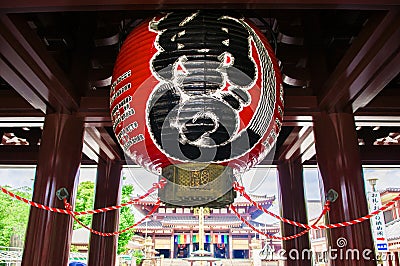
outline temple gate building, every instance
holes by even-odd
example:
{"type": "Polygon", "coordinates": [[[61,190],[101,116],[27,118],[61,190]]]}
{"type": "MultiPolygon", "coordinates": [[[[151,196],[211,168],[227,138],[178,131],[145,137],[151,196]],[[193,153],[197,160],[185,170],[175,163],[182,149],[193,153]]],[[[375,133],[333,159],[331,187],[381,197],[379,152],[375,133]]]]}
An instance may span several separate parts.
{"type": "MultiPolygon", "coordinates": [[[[146,237],[151,236],[155,245],[155,249],[166,258],[184,258],[189,256],[194,251],[199,250],[199,219],[195,212],[195,208],[172,208],[161,206],[151,219],[141,224],[136,228],[136,232],[146,237]]],[[[204,220],[205,240],[205,250],[210,251],[215,258],[249,258],[249,245],[253,237],[261,238],[259,235],[254,234],[253,230],[246,225],[241,221],[237,217],[229,208],[223,208],[219,209],[209,209],[204,220]]],[[[274,235],[280,231],[278,223],[268,224],[260,223],[255,221],[262,213],[242,197],[239,197],[234,204],[239,213],[248,220],[251,224],[267,234],[274,235]]],[[[134,206],[145,215],[152,209],[156,200],[151,201],[143,201],[134,206]]],[[[276,197],[262,196],[252,197],[267,210],[272,204],[276,197]]],[[[278,251],[281,247],[281,241],[274,241],[274,248],[278,251]]]]}

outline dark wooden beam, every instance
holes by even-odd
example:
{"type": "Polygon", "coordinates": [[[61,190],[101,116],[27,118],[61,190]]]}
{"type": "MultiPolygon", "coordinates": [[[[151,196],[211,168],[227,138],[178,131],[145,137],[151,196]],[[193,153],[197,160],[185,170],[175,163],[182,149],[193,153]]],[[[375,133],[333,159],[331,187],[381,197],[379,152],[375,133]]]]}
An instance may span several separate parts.
{"type": "Polygon", "coordinates": [[[363,164],[378,165],[400,165],[400,145],[381,145],[367,146],[360,145],[360,151],[361,159],[363,164]]]}
{"type": "MultiPolygon", "coordinates": [[[[104,91],[98,91],[87,97],[82,97],[78,114],[84,118],[87,125],[99,127],[100,126],[111,126],[111,122],[109,106],[109,94],[104,91]]],[[[304,123],[309,125],[312,121],[312,115],[318,112],[317,98],[314,96],[284,96],[285,100],[284,119],[284,125],[297,126],[302,126],[304,123]]]]}
{"type": "Polygon", "coordinates": [[[360,108],[354,113],[357,126],[400,126],[400,104],[399,106],[400,99],[400,95],[382,95],[380,94],[373,99],[366,107],[360,108]]]}
{"type": "Polygon", "coordinates": [[[102,91],[98,90],[100,91],[96,91],[89,96],[81,98],[80,107],[78,113],[80,116],[84,117],[85,123],[88,125],[96,127],[105,126],[111,126],[111,119],[109,105],[109,95],[108,91],[102,91]]]}
{"type": "MultiPolygon", "coordinates": [[[[384,145],[378,146],[360,146],[360,153],[362,164],[369,165],[400,165],[400,145],[384,145]]],[[[39,146],[34,145],[34,146],[29,145],[23,146],[16,146],[0,145],[0,164],[7,165],[37,165],[37,159],[39,146]]],[[[86,155],[82,155],[82,165],[91,165],[95,164],[95,161],[91,160],[86,155]]],[[[316,164],[315,155],[310,160],[306,161],[306,165],[312,164],[316,164]]],[[[279,160],[275,160],[271,163],[277,164],[279,160]]]]}
{"type": "MultiPolygon", "coordinates": [[[[3,15],[0,20],[1,26],[0,36],[1,46],[1,75],[30,105],[44,113],[53,112],[51,111],[70,113],[78,111],[79,99],[76,92],[73,88],[77,87],[81,87],[77,81],[74,87],[65,74],[51,57],[42,44],[38,37],[28,26],[26,22],[22,17],[15,15],[11,16],[3,15]]],[[[112,160],[121,158],[120,150],[105,129],[101,128],[88,127],[86,131],[84,143],[84,152],[93,160],[97,160],[98,157],[104,159],[108,158],[112,160]]],[[[22,100],[14,95],[20,108],[14,104],[10,104],[0,108],[0,114],[10,115],[10,108],[18,109],[29,116],[33,111],[22,100]]],[[[108,109],[108,100],[107,102],[102,109],[108,109]]],[[[107,117],[107,113],[102,115],[107,117]]],[[[94,122],[90,118],[87,120],[94,122]]]]}
{"type": "MultiPolygon", "coordinates": [[[[28,81],[24,79],[22,73],[17,72],[11,63],[5,58],[0,53],[0,75],[10,84],[17,89],[18,93],[35,109],[39,110],[43,113],[46,113],[47,107],[47,102],[41,96],[36,94],[32,86],[28,81]]],[[[0,39],[1,51],[3,54],[3,47],[4,49],[3,42],[4,40],[0,34],[0,39]]]]}
{"type": "Polygon", "coordinates": [[[139,0],[135,1],[123,0],[110,1],[104,0],[80,0],[82,1],[74,0],[69,1],[63,0],[57,0],[53,1],[49,0],[30,1],[26,0],[17,0],[13,1],[1,1],[0,8],[5,12],[38,12],[61,11],[65,11],[90,10],[94,11],[103,10],[143,10],[148,9],[155,10],[173,8],[173,9],[192,8],[227,8],[268,9],[296,9],[305,8],[309,9],[318,8],[355,9],[372,9],[383,10],[389,8],[394,5],[398,5],[398,1],[394,0],[383,0],[378,2],[371,0],[356,0],[343,2],[342,0],[312,1],[314,0],[285,0],[281,1],[271,0],[257,0],[253,1],[247,0],[218,0],[214,1],[202,0],[187,1],[181,0],[139,0]]]}
{"type": "Polygon", "coordinates": [[[98,157],[104,159],[102,160],[107,160],[108,157],[111,160],[121,160],[123,157],[117,145],[108,133],[104,128],[86,127],[85,132],[84,144],[90,147],[91,150],[98,155],[98,157]]]}
{"type": "MultiPolygon", "coordinates": [[[[0,165],[37,165],[38,154],[39,150],[39,145],[17,145],[19,146],[11,145],[0,145],[0,165]]],[[[94,165],[97,163],[84,154],[82,154],[82,158],[81,163],[83,165],[94,165]]]]}
{"type": "Polygon", "coordinates": [[[9,165],[36,165],[38,157],[39,146],[35,145],[22,145],[18,146],[12,145],[0,145],[0,164],[9,165]]]}
{"type": "MultiPolygon", "coordinates": [[[[286,159],[286,155],[288,154],[290,149],[293,145],[298,139],[299,137],[299,133],[302,127],[294,127],[291,132],[287,137],[279,149],[275,157],[280,161],[282,161],[286,159]]],[[[291,155],[289,158],[290,159],[291,155]]]]}
{"type": "Polygon", "coordinates": [[[305,114],[310,115],[319,111],[317,97],[315,96],[307,95],[301,96],[303,95],[297,96],[284,95],[284,115],[287,116],[295,116],[296,114],[305,115],[305,114]]]}
{"type": "MultiPolygon", "coordinates": [[[[69,57],[69,61],[70,67],[66,70],[71,82],[76,90],[81,95],[86,95],[90,88],[89,79],[89,72],[91,68],[90,59],[93,55],[95,34],[97,30],[96,28],[97,20],[96,16],[96,12],[92,12],[88,13],[79,13],[75,16],[73,16],[76,24],[79,25],[72,35],[71,40],[76,44],[71,50],[69,57]]],[[[115,62],[113,60],[109,62],[115,62]]]]}
{"type": "Polygon", "coordinates": [[[368,105],[357,110],[361,113],[372,112],[378,113],[376,112],[385,112],[387,113],[400,115],[400,95],[396,96],[397,95],[383,96],[377,95],[374,99],[370,101],[368,105]]]}
{"type": "MultiPolygon", "coordinates": [[[[82,97],[81,100],[78,115],[84,117],[85,123],[87,127],[96,127],[111,126],[111,121],[109,107],[109,100],[108,91],[100,91],[93,92],[90,96],[82,97]]],[[[284,125],[297,126],[309,125],[312,121],[312,115],[317,112],[318,108],[317,104],[317,100],[315,96],[285,96],[285,102],[284,125]]],[[[33,108],[24,99],[12,92],[0,93],[0,117],[30,117],[43,116],[43,113],[39,110],[33,108]]],[[[28,124],[29,119],[25,120],[28,124]]],[[[388,108],[388,110],[393,110],[392,108],[388,108]]]]}
{"type": "MultiPolygon", "coordinates": [[[[377,102],[373,101],[371,103],[371,107],[363,108],[356,112],[355,115],[356,124],[361,123],[364,125],[378,126],[393,125],[400,125],[400,115],[398,102],[396,101],[397,97],[392,97],[390,100],[388,96],[383,97],[377,96],[377,102]]],[[[284,119],[283,124],[285,126],[311,126],[313,121],[313,116],[319,112],[317,98],[316,96],[289,96],[285,95],[284,119]]],[[[87,97],[82,97],[78,115],[84,117],[86,125],[94,127],[111,126],[111,121],[109,107],[109,95],[104,91],[98,91],[87,97]]]]}
{"type": "Polygon", "coordinates": [[[78,109],[78,98],[73,89],[71,84],[58,65],[53,59],[37,36],[31,29],[22,17],[15,15],[1,15],[0,20],[0,40],[1,56],[0,60],[1,68],[1,76],[26,100],[36,109],[46,113],[48,108],[53,111],[70,113],[78,109]]]}
{"type": "MultiPolygon", "coordinates": [[[[285,161],[290,159],[294,160],[300,158],[303,154],[307,152],[314,143],[313,128],[310,126],[306,126],[302,127],[295,127],[286,139],[282,145],[279,149],[276,157],[280,161],[285,161]]],[[[307,155],[310,159],[314,155],[315,154],[307,155]]]]}
{"type": "Polygon", "coordinates": [[[351,107],[354,112],[365,106],[399,73],[400,57],[400,48],[398,44],[400,43],[400,12],[398,8],[390,11],[373,15],[364,27],[326,82],[324,88],[318,96],[320,109],[330,111],[342,111],[351,107]]]}
{"type": "Polygon", "coordinates": [[[33,108],[31,104],[26,101],[25,99],[20,96],[13,90],[0,90],[0,117],[30,117],[43,116],[43,111],[33,108]]]}
{"type": "MultiPolygon", "coordinates": [[[[400,124],[400,108],[399,104],[400,100],[398,96],[378,96],[365,107],[358,110],[355,114],[355,119],[357,124],[376,126],[383,126],[391,124],[394,126],[400,124]]],[[[16,126],[20,126],[43,123],[43,119],[39,120],[44,114],[39,110],[33,108],[23,98],[11,91],[0,92],[0,123],[10,123],[14,121],[16,126]]],[[[109,104],[108,92],[104,91],[98,91],[87,97],[82,97],[78,114],[79,116],[84,117],[86,127],[111,127],[111,122],[109,104]]],[[[318,112],[317,100],[316,96],[285,96],[284,126],[305,126],[312,125],[313,115],[318,112]]]]}
{"type": "Polygon", "coordinates": [[[308,126],[312,125],[313,116],[319,112],[318,102],[316,96],[296,96],[284,95],[284,113],[283,126],[291,126],[298,127],[308,126]]]}
{"type": "MultiPolygon", "coordinates": [[[[361,161],[362,165],[400,165],[400,145],[380,145],[368,146],[360,145],[360,153],[361,161]]],[[[316,157],[314,155],[310,160],[306,161],[305,165],[317,165],[316,157]]]]}
{"type": "Polygon", "coordinates": [[[123,152],[118,143],[113,138],[107,130],[103,127],[96,128],[100,134],[100,135],[103,145],[106,145],[108,149],[112,152],[113,156],[115,156],[116,160],[123,160],[124,158],[123,152]]]}

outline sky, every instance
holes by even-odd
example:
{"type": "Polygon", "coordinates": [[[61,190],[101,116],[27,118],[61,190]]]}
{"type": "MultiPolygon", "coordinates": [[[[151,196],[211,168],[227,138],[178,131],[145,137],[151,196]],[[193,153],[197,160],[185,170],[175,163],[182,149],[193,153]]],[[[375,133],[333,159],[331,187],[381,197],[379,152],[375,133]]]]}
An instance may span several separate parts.
{"type": "MultiPolygon", "coordinates": [[[[249,194],[275,196],[276,200],[269,210],[279,215],[278,193],[277,176],[275,167],[258,166],[245,173],[239,181],[242,182],[249,194]]],[[[26,186],[33,187],[33,183],[35,174],[35,166],[0,166],[0,186],[8,185],[14,188],[18,188],[26,186]]],[[[388,188],[400,188],[400,166],[395,167],[364,167],[364,180],[373,177],[378,178],[376,189],[379,191],[388,188]]],[[[135,188],[134,196],[141,195],[151,187],[152,183],[157,182],[158,178],[157,176],[139,167],[129,167],[123,169],[124,184],[133,184],[135,188]]],[[[321,200],[319,184],[318,169],[314,167],[304,167],[304,173],[305,194],[307,200],[321,200]]],[[[95,181],[96,177],[96,167],[81,166],[79,181],[95,181]]],[[[272,223],[276,221],[264,215],[257,220],[261,222],[272,223]]],[[[366,192],[371,190],[370,185],[366,181],[366,192]]],[[[309,212],[316,211],[309,208],[309,212]]],[[[140,214],[136,213],[137,217],[140,214]]]]}

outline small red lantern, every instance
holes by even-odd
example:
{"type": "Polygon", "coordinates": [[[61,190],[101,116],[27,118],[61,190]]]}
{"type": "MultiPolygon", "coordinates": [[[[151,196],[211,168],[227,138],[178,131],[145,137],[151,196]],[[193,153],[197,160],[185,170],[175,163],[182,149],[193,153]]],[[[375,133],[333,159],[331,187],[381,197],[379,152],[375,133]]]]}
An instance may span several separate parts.
{"type": "Polygon", "coordinates": [[[214,207],[225,206],[233,201],[234,194],[230,187],[234,177],[260,162],[268,153],[275,142],[281,126],[283,109],[282,86],[279,68],[273,52],[266,38],[251,22],[236,15],[213,11],[181,11],[166,14],[147,20],[133,30],[124,42],[117,59],[114,69],[110,98],[110,105],[114,131],[119,142],[128,156],[136,163],[149,170],[165,177],[171,182],[159,193],[162,200],[171,205],[187,206],[206,205],[214,207]]]}

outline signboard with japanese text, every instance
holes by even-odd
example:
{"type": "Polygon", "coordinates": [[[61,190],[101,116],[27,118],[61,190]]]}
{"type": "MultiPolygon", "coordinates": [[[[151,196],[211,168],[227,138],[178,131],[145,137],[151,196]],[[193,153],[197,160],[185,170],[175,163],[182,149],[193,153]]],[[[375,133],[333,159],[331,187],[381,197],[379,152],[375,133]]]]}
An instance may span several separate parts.
{"type": "MultiPolygon", "coordinates": [[[[371,223],[374,239],[376,250],[379,252],[388,252],[389,250],[388,244],[385,231],[385,223],[384,216],[382,212],[380,212],[380,213],[371,218],[371,223]]],[[[375,211],[382,207],[382,205],[379,192],[369,192],[368,197],[369,207],[371,212],[375,211]]]]}

